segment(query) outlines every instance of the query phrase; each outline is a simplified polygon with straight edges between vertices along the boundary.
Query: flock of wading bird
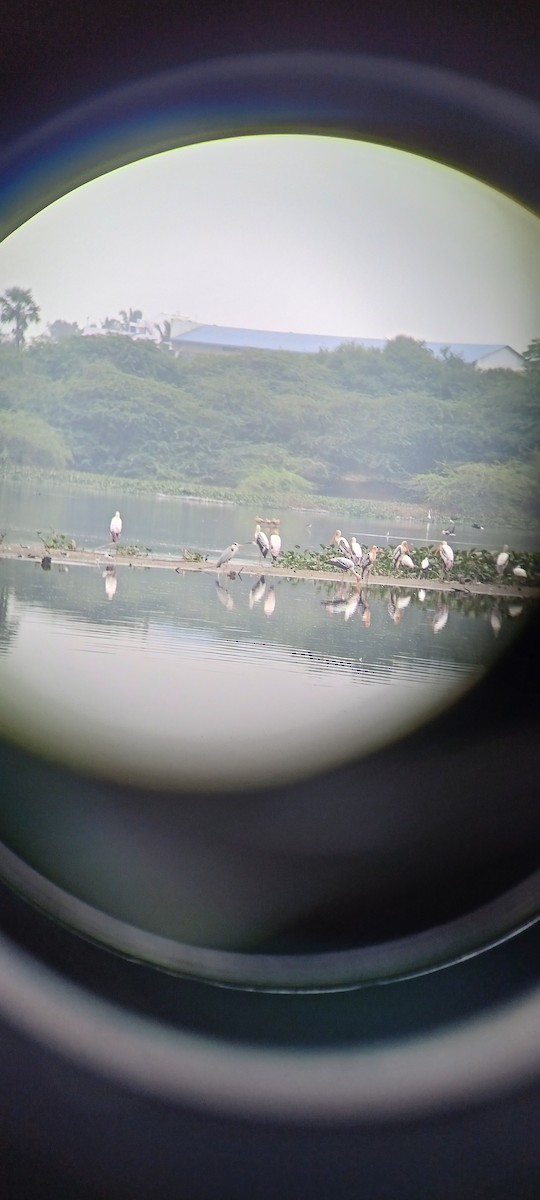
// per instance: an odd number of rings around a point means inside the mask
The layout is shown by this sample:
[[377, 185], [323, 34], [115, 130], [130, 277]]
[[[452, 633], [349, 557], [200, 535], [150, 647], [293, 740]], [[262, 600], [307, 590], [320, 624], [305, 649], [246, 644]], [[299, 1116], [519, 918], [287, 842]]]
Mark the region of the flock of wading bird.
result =
[[[349, 541], [338, 528], [333, 535], [332, 544], [341, 552], [325, 561], [328, 565], [341, 572], [344, 579], [352, 575], [359, 589], [366, 584], [381, 548], [376, 545], [364, 549], [353, 533]], [[233, 577], [242, 571], [234, 571], [230, 564], [241, 548], [255, 544], [259, 551], [259, 562], [269, 559], [274, 563], [278, 562], [282, 549], [282, 541], [278, 530], [279, 519], [264, 519], [258, 518], [253, 537], [249, 542], [232, 542], [219, 556], [215, 565], [217, 570]], [[415, 572], [424, 575], [433, 564], [429, 556], [424, 556], [419, 564], [415, 562], [407, 540], [402, 540], [392, 553], [392, 564], [395, 572], [404, 573]], [[434, 549], [435, 558], [440, 560], [442, 577], [450, 573], [454, 565], [454, 552], [445, 537]], [[123, 527], [120, 512], [116, 511], [110, 522], [110, 536], [113, 543], [119, 542]], [[501, 575], [506, 571], [510, 558], [509, 547], [505, 545], [495, 560], [496, 570]], [[520, 564], [512, 568], [513, 575], [519, 580], [527, 579], [527, 572]], [[446, 536], [455, 536], [454, 525], [443, 531]], [[262, 528], [262, 523], [273, 529], [269, 535]]]

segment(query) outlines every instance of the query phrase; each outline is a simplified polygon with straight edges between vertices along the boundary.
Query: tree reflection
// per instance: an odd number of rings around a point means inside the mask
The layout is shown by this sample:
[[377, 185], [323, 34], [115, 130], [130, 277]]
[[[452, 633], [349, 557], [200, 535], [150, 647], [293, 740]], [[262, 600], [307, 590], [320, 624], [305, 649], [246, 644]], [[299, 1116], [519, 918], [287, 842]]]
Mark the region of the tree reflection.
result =
[[14, 616], [11, 610], [10, 597], [15, 595], [12, 588], [2, 587], [0, 590], [0, 654], [6, 654], [8, 651], [12, 642], [18, 633], [19, 619]]

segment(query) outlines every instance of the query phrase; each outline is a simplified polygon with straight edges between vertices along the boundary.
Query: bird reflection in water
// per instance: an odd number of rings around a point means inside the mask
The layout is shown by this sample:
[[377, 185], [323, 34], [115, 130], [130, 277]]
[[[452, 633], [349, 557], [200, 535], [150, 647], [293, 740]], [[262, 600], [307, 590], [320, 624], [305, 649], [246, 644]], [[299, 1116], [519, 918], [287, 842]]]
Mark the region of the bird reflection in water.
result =
[[264, 599], [263, 610], [266, 617], [270, 617], [274, 612], [276, 604], [276, 597], [274, 588], [271, 584], [267, 591]]
[[235, 605], [234, 601], [228, 590], [228, 588], [217, 579], [216, 582], [216, 591], [217, 597], [220, 603], [226, 610], [230, 610], [234, 609]]
[[448, 605], [443, 603], [437, 610], [431, 624], [434, 633], [440, 632], [447, 624], [449, 613], [449, 609]]
[[495, 637], [498, 636], [502, 627], [502, 619], [499, 607], [495, 606], [491, 611], [490, 616], [490, 624]]
[[388, 613], [391, 619], [395, 624], [399, 624], [402, 619], [403, 613], [399, 606], [396, 592], [391, 592], [390, 597], [388, 601], [387, 608]]
[[349, 621], [359, 609], [362, 621], [366, 628], [370, 626], [371, 618], [370, 609], [366, 597], [366, 591], [356, 588], [347, 596], [342, 593], [338, 596], [321, 602], [326, 611], [330, 614], [343, 616], [344, 621]]
[[112, 600], [116, 594], [117, 588], [117, 579], [115, 567], [112, 565], [108, 565], [104, 572], [101, 574], [105, 582], [105, 592], [107, 599]]
[[248, 600], [249, 608], [251, 609], [261, 601], [266, 591], [266, 579], [263, 574], [250, 589]]

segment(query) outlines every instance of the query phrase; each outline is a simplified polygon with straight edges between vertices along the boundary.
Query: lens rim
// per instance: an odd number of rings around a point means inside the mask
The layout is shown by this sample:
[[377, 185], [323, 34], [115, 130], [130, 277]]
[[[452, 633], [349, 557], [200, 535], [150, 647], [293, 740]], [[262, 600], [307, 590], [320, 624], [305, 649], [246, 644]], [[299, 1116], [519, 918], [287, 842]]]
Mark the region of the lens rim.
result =
[[[305, 53], [266, 55], [216, 61], [167, 73], [105, 95], [58, 118], [17, 142], [0, 156], [2, 223], [3, 237], [61, 194], [119, 166], [180, 145], [251, 134], [294, 132], [361, 138], [433, 158], [499, 188], [537, 212], [540, 204], [540, 123], [537, 105], [497, 89], [447, 72], [403, 62], [358, 56]], [[487, 947], [527, 926], [538, 912], [540, 871], [499, 899], [449, 925], [405, 941], [409, 964], [412, 947], [416, 965], [406, 967], [401, 941], [354, 952], [354, 966], [347, 965], [348, 952], [313, 956], [326, 979], [315, 981], [308, 957], [280, 959], [272, 980], [267, 977], [271, 956], [233, 955], [181, 946], [117, 921], [63, 892], [2, 847], [0, 857], [2, 874], [58, 920], [71, 924], [75, 907], [85, 935], [129, 954], [139, 953], [157, 965], [232, 985], [283, 988], [358, 986], [358, 955], [364, 955], [363, 979], [396, 978], [435, 968], [428, 958], [436, 954], [437, 966], [450, 963]], [[501, 139], [505, 140], [505, 155], [500, 154]]]

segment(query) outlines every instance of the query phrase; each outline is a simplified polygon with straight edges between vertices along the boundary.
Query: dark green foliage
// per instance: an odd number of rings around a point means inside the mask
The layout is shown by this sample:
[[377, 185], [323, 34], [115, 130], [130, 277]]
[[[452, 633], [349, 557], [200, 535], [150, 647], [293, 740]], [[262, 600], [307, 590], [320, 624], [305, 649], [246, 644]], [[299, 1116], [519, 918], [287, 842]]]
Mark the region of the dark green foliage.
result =
[[480, 372], [449, 353], [439, 361], [421, 343], [400, 336], [378, 351], [347, 345], [331, 353], [309, 355], [280, 352], [185, 353], [176, 359], [166, 348], [112, 334], [105, 337], [67, 337], [57, 343], [37, 344], [20, 354], [10, 345], [0, 345], [0, 410], [11, 410], [14, 416], [38, 418], [59, 435], [75, 470], [150, 481], [171, 480], [178, 492], [199, 488], [234, 490], [240, 495], [296, 500], [323, 495], [369, 496], [370, 481], [382, 485], [389, 500], [408, 489], [412, 501], [479, 520], [535, 520], [540, 514], [536, 477], [540, 459], [540, 376], [535, 342], [531, 343], [524, 373], [501, 370]]

